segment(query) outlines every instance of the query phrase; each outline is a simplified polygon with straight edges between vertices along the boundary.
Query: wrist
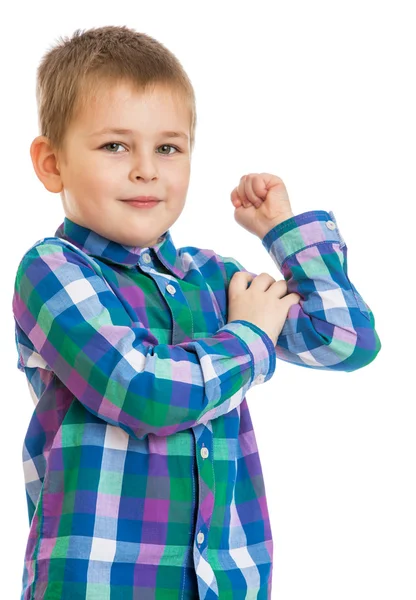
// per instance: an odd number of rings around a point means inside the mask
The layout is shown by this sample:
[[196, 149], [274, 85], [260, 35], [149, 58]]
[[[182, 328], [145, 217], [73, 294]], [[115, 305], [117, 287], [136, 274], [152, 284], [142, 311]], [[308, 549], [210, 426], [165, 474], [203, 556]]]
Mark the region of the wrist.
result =
[[291, 213], [285, 213], [285, 215], [281, 215], [275, 219], [270, 221], [265, 228], [261, 231], [259, 235], [260, 239], [263, 239], [267, 234], [272, 229], [283, 222], [295, 216], [293, 212], [289, 212]]

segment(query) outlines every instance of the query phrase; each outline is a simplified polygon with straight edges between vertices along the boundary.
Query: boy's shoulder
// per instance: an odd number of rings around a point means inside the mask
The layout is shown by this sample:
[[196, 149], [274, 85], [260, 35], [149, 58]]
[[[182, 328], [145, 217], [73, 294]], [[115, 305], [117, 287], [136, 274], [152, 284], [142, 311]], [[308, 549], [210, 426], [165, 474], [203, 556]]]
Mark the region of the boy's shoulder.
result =
[[100, 266], [96, 260], [70, 241], [56, 236], [50, 236], [39, 239], [26, 250], [20, 260], [17, 267], [16, 279], [29, 267], [36, 265], [38, 260], [55, 253], [59, 253], [59, 258], [61, 263], [70, 262], [79, 262], [79, 257], [84, 265], [92, 267], [102, 278], [103, 276]]
[[82, 252], [78, 247], [66, 239], [55, 236], [48, 236], [38, 240], [29, 247], [25, 254], [29, 253], [33, 249], [41, 245], [57, 244], [66, 246]]
[[[86, 254], [83, 252], [73, 244], [67, 240], [53, 236], [42, 238], [33, 243], [24, 253], [21, 258], [20, 263], [27, 257], [36, 254], [42, 254], [42, 246], [57, 245], [64, 246], [75, 250], [83, 254]], [[36, 249], [36, 253], [34, 252]]]

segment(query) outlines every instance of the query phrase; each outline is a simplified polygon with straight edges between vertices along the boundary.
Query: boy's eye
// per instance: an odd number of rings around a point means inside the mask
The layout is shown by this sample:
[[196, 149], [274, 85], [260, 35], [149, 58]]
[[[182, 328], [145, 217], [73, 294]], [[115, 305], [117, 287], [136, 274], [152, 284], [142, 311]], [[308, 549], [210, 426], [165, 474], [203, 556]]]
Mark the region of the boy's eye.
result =
[[[100, 149], [105, 149], [111, 146], [123, 146], [124, 148], [123, 144], [115, 142], [111, 142], [102, 146]], [[167, 147], [169, 148], [173, 148], [178, 152], [180, 152], [180, 150], [175, 146], [167, 144], [162, 144], [164, 145], [159, 146], [159, 148]], [[110, 153], [119, 153], [117, 152], [111, 152], [110, 150]], [[171, 154], [166, 154], [169, 155]]]

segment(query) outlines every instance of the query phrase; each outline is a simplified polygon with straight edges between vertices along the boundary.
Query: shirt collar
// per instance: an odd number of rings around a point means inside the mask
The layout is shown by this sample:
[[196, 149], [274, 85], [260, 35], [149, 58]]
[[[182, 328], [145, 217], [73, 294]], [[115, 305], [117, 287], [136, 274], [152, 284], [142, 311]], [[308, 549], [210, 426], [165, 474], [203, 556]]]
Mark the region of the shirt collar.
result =
[[124, 245], [106, 238], [100, 235], [96, 232], [86, 227], [80, 225], [65, 216], [64, 220], [55, 232], [55, 236], [66, 240], [72, 243], [89, 255], [130, 268], [136, 267], [143, 260], [139, 260], [142, 253], [145, 252], [151, 255], [153, 251], [166, 268], [173, 274], [181, 279], [185, 278], [185, 273], [182, 268], [181, 258], [176, 249], [169, 230], [162, 234], [155, 245], [149, 247], [145, 247]]

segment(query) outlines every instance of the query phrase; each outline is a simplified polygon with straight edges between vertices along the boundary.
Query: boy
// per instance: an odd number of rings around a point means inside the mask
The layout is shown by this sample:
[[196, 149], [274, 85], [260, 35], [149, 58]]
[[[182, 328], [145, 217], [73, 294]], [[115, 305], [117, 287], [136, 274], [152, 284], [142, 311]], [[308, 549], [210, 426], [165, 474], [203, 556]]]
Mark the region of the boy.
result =
[[[38, 70], [37, 95], [41, 134], [30, 145], [34, 171], [47, 190], [61, 196], [66, 217], [53, 236], [37, 241], [24, 255], [17, 269], [13, 302], [19, 367], [25, 374], [36, 406], [24, 441], [23, 458], [30, 528], [25, 557], [21, 600], [146, 600], [271, 598], [273, 543], [259, 454], [245, 396], [248, 389], [273, 377], [277, 358], [309, 368], [353, 371], [371, 363], [381, 348], [372, 312], [347, 277], [347, 250], [332, 212], [317, 210], [294, 216], [282, 180], [266, 173], [243, 177], [231, 196], [237, 222], [259, 238], [286, 280], [248, 273], [236, 259], [194, 247], [176, 248], [169, 230], [183, 210], [188, 186], [196, 120], [194, 91], [179, 62], [160, 42], [125, 27], [108, 26], [76, 34], [46, 54]], [[131, 198], [155, 196], [154, 203], [140, 204]]]

